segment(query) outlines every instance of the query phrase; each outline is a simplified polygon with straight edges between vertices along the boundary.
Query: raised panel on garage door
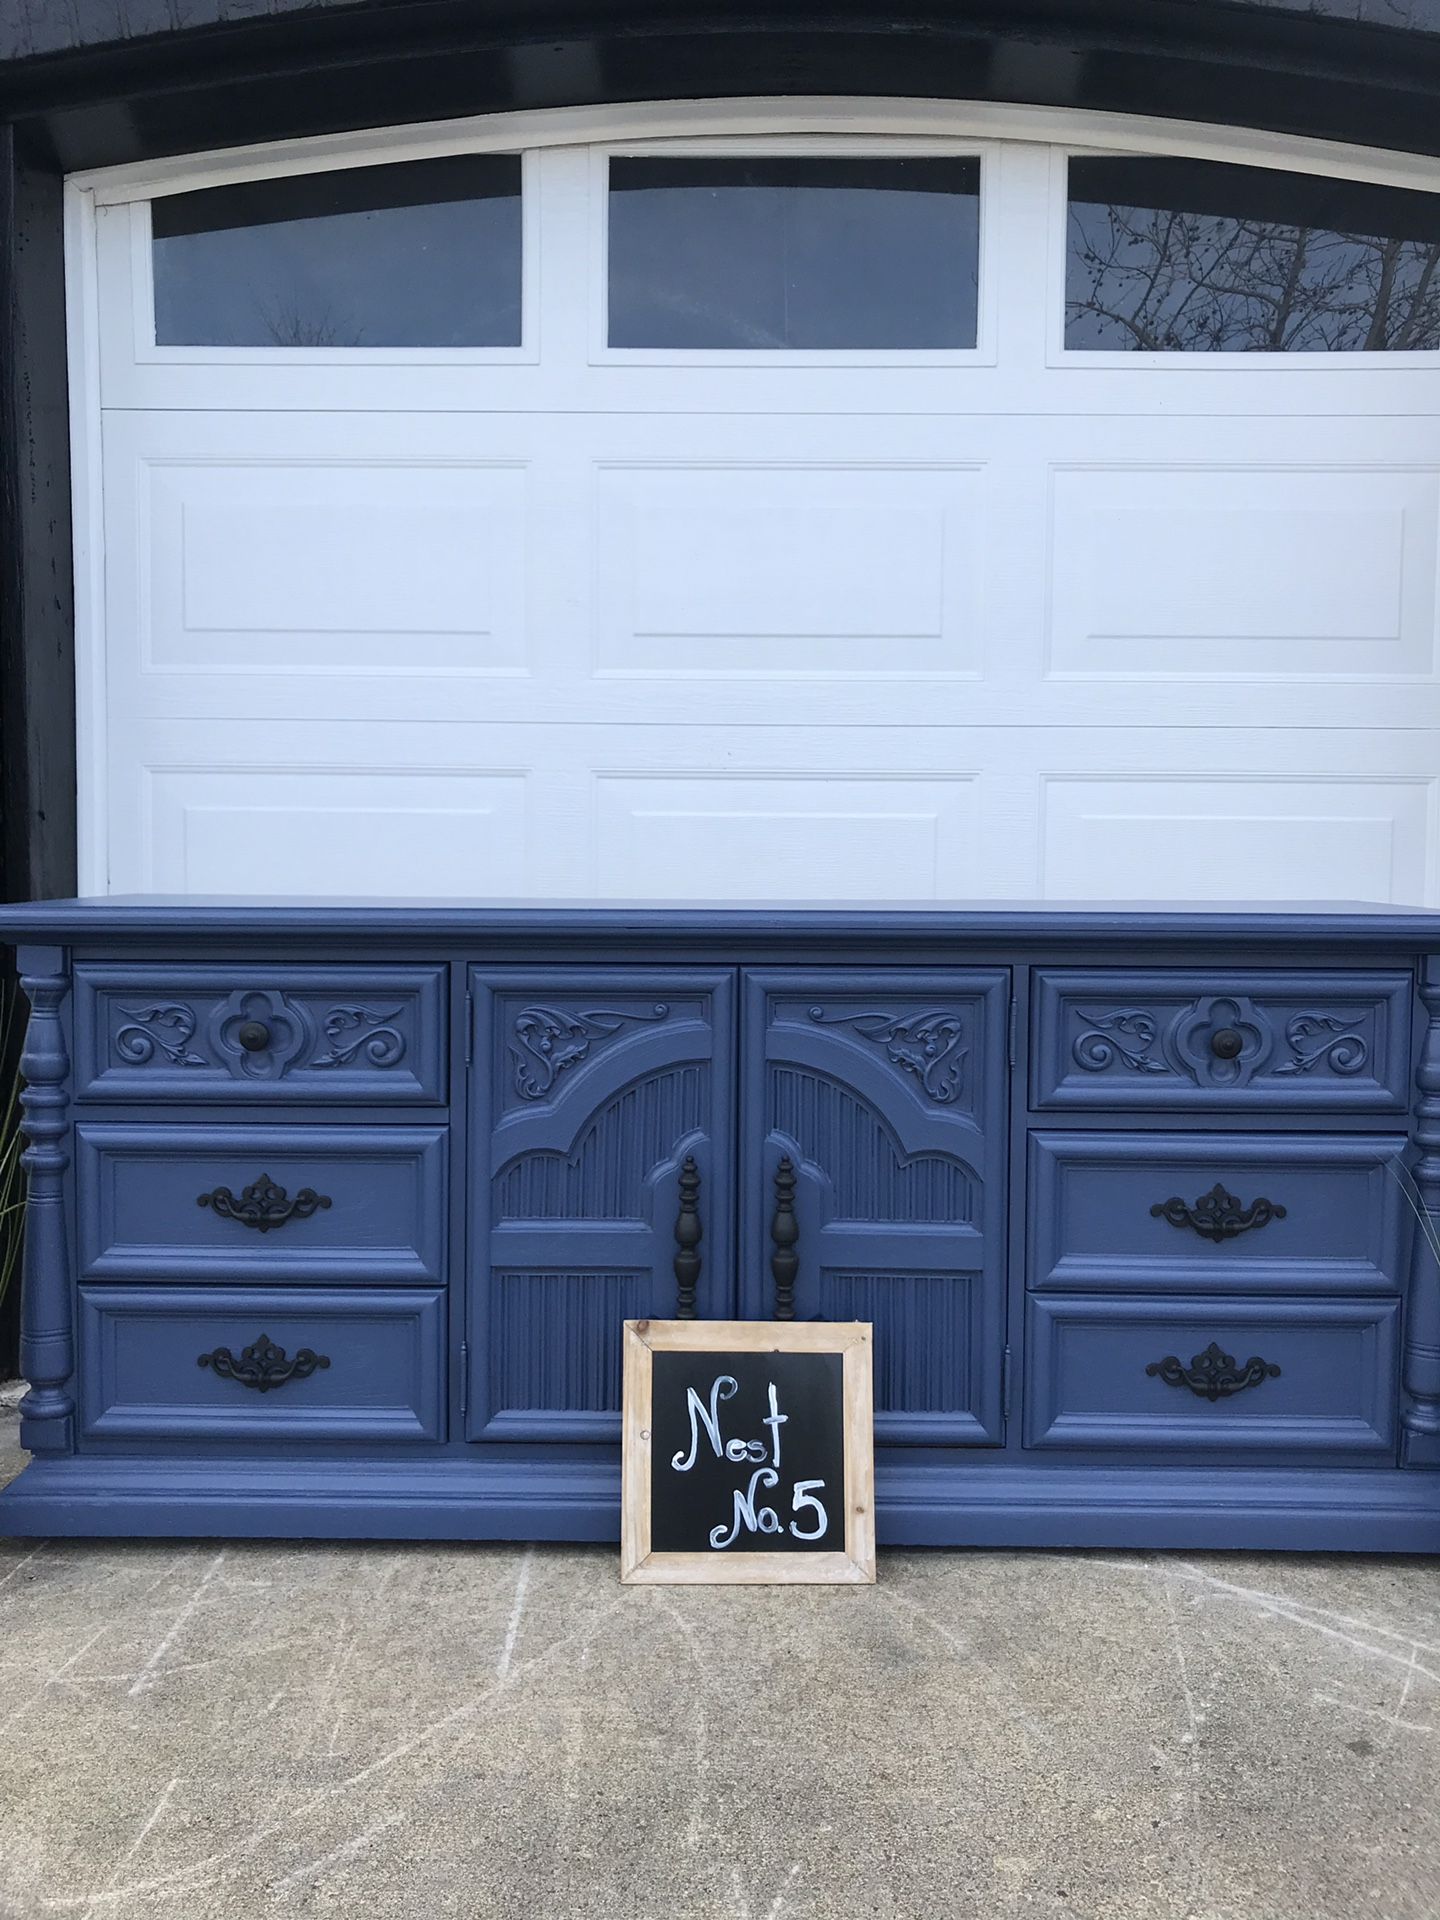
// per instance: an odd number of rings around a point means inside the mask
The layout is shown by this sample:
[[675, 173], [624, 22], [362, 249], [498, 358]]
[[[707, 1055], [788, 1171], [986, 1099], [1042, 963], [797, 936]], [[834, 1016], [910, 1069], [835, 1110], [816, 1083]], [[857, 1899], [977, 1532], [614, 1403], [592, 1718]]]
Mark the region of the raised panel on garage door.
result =
[[[769, 1318], [776, 1305], [776, 1206], [795, 1215], [794, 1309], [797, 1319], [862, 1320], [874, 1323], [876, 1433], [881, 1442], [984, 1445], [1001, 1442], [1005, 1327], [1003, 1185], [1006, 1110], [1005, 1037], [1010, 977], [1000, 970], [768, 972], [747, 975], [743, 1015], [740, 1299], [744, 1314]], [[788, 1173], [794, 1171], [794, 1209], [787, 1206]]]
[[732, 977], [731, 973], [496, 969], [473, 973], [473, 1212], [471, 1221], [467, 1435], [480, 1440], [619, 1441], [621, 1326], [626, 1318], [674, 1317], [683, 1270], [675, 1262], [700, 1228], [696, 1316], [721, 1319], [732, 1314]]

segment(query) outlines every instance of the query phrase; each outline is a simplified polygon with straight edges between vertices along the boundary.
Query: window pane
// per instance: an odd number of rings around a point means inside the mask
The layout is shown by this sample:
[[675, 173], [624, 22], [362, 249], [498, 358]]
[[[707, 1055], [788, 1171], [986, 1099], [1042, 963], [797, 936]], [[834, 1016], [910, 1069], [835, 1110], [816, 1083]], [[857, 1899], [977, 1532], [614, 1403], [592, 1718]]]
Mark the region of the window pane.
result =
[[973, 159], [919, 158], [613, 158], [609, 202], [609, 345], [691, 349], [904, 349], [973, 347], [976, 341], [979, 161]]
[[482, 155], [308, 174], [157, 198], [152, 209], [157, 344], [248, 347], [494, 347], [519, 345], [521, 337], [520, 159], [515, 155]]
[[1071, 159], [1069, 173], [1066, 345], [1074, 349], [1259, 352], [1410, 350], [1440, 347], [1440, 196], [1313, 176], [1184, 159]]

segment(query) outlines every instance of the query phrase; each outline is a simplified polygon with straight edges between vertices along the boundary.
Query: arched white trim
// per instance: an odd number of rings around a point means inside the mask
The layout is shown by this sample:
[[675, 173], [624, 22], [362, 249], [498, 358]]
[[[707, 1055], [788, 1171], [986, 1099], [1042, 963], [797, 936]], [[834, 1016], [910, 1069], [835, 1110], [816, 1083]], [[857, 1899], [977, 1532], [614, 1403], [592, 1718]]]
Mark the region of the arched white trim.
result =
[[1335, 142], [1162, 118], [1049, 107], [934, 100], [881, 100], [842, 97], [758, 98], [562, 108], [506, 113], [252, 146], [72, 174], [70, 186], [93, 194], [98, 205], [308, 170], [322, 170], [456, 153], [594, 143], [753, 138], [767, 142], [777, 134], [901, 137], [909, 141], [1018, 140], [1108, 151], [1176, 153], [1440, 192], [1440, 159]]

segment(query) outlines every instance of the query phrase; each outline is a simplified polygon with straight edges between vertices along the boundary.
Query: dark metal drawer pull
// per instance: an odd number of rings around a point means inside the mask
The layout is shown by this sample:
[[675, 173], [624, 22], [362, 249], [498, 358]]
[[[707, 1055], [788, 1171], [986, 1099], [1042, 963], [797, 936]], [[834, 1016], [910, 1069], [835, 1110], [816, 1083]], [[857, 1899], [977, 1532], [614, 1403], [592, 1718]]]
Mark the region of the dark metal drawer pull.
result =
[[676, 1249], [673, 1264], [677, 1286], [676, 1319], [693, 1319], [697, 1317], [696, 1290], [701, 1268], [701, 1258], [698, 1248], [703, 1232], [698, 1206], [700, 1187], [700, 1174], [694, 1155], [688, 1155], [682, 1163], [678, 1182], [679, 1210], [675, 1227]]
[[799, 1235], [799, 1225], [794, 1209], [796, 1177], [793, 1161], [787, 1156], [780, 1159], [774, 1176], [775, 1208], [771, 1225], [772, 1248], [771, 1267], [775, 1285], [774, 1319], [787, 1321], [795, 1319], [794, 1287], [800, 1260], [795, 1250]]
[[1286, 1217], [1286, 1207], [1259, 1197], [1247, 1208], [1218, 1182], [1214, 1188], [1202, 1196], [1191, 1206], [1178, 1197], [1151, 1206], [1152, 1217], [1162, 1217], [1178, 1228], [1190, 1227], [1202, 1237], [1216, 1243]]
[[222, 1186], [197, 1197], [199, 1207], [211, 1207], [217, 1215], [264, 1233], [279, 1228], [291, 1220], [309, 1218], [318, 1210], [331, 1208], [332, 1200], [309, 1187], [302, 1187], [291, 1200], [285, 1188], [274, 1183], [267, 1174], [262, 1174], [257, 1180], [244, 1188], [238, 1201], [230, 1188]]
[[212, 1352], [198, 1356], [198, 1366], [212, 1368], [217, 1376], [263, 1393], [276, 1389], [293, 1380], [304, 1380], [318, 1370], [330, 1368], [330, 1358], [304, 1346], [292, 1357], [262, 1333], [255, 1343], [244, 1348], [238, 1361], [228, 1347], [219, 1347]]
[[1281, 1368], [1254, 1355], [1238, 1369], [1235, 1359], [1212, 1342], [1203, 1353], [1193, 1356], [1188, 1370], [1173, 1354], [1146, 1367], [1147, 1376], [1157, 1376], [1166, 1384], [1177, 1387], [1188, 1387], [1194, 1394], [1214, 1402], [1260, 1384], [1267, 1378], [1279, 1377]]

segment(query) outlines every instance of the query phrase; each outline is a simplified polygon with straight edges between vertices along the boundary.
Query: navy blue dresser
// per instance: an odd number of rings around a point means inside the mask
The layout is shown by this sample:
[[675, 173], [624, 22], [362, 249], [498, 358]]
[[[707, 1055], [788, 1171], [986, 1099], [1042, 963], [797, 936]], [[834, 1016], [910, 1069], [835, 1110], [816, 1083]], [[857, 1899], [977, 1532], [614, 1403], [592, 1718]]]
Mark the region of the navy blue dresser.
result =
[[1440, 1550], [1440, 916], [1383, 909], [751, 909], [112, 899], [0, 908], [32, 1009], [25, 1059], [29, 1193], [24, 1292], [22, 1437], [34, 1460], [0, 1499], [0, 1532], [602, 1539], [617, 1537], [621, 1322], [646, 1317], [864, 1319], [875, 1325], [878, 1532], [884, 1543]]

